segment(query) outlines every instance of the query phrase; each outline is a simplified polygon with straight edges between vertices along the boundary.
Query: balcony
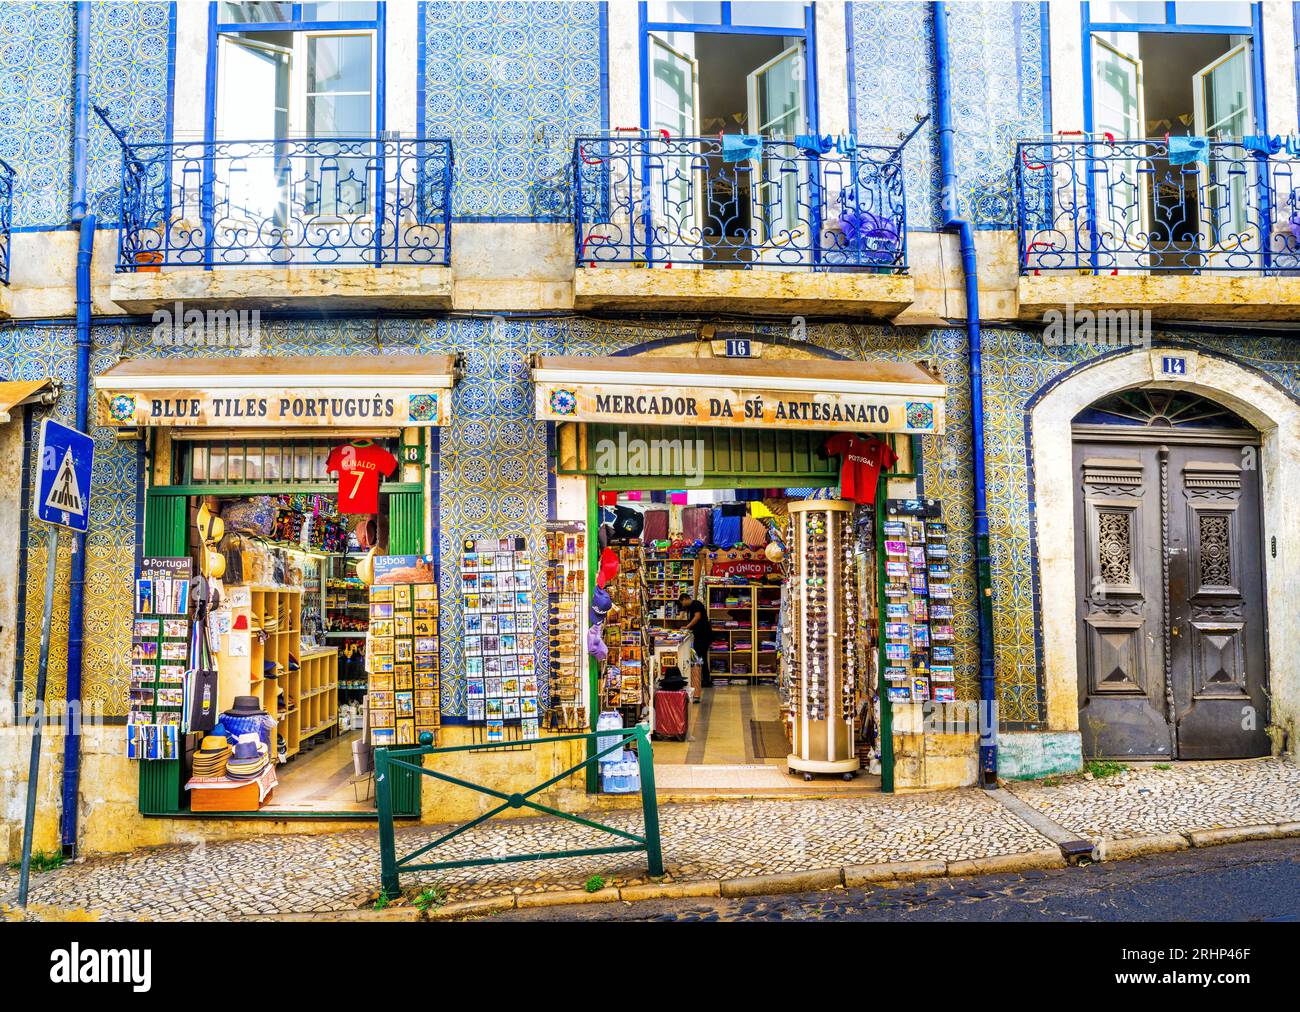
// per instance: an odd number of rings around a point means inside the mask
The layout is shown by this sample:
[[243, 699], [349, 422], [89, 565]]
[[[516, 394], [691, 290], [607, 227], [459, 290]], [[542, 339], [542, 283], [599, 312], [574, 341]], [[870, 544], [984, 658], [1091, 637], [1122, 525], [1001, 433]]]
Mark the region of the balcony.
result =
[[120, 196], [121, 222], [112, 300], [128, 311], [147, 311], [180, 299], [199, 306], [239, 304], [271, 309], [301, 306], [308, 299], [313, 308], [448, 308], [451, 300], [450, 270], [452, 151], [448, 139], [291, 138], [265, 141], [204, 141], [124, 145]]
[[1168, 139], [1116, 140], [1106, 137], [1028, 141], [1017, 145], [1016, 176], [1018, 218], [1019, 318], [1040, 319], [1047, 310], [1069, 304], [1077, 310], [1150, 310], [1159, 320], [1300, 320], [1300, 162], [1286, 155], [1257, 154], [1238, 141], [1210, 141], [1201, 155], [1184, 163], [1171, 162]]
[[907, 274], [905, 197], [901, 148], [861, 145], [822, 154], [810, 152], [787, 140], [770, 140], [738, 161], [725, 156], [721, 137], [675, 137], [642, 135], [578, 137], [572, 161], [576, 267], [573, 298], [577, 309], [702, 310], [892, 317], [912, 303], [913, 285]]

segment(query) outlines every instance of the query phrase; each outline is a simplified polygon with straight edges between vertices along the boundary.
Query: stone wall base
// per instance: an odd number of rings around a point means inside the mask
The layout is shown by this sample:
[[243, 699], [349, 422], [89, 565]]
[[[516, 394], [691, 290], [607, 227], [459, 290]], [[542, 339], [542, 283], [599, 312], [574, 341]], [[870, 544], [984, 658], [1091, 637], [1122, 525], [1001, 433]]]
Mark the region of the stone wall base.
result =
[[1079, 731], [1044, 731], [1040, 732], [1006, 732], [998, 736], [998, 776], [1004, 779], [1015, 780], [1031, 779], [1078, 772], [1082, 768], [1081, 735]]

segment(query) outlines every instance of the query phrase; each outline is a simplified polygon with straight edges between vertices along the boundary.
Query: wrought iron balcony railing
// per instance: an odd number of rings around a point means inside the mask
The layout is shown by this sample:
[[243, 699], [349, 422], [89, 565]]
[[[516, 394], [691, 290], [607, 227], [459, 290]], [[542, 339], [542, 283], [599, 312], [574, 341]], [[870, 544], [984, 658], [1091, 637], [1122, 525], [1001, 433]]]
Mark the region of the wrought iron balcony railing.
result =
[[124, 144], [118, 272], [164, 267], [287, 266], [446, 266], [450, 264], [452, 159], [451, 142], [444, 139], [313, 138], [269, 140]]
[[1198, 273], [1214, 271], [1277, 274], [1300, 270], [1300, 162], [1284, 154], [1270, 156], [1245, 147], [1240, 141], [1209, 141], [1200, 152], [1178, 145], [1171, 163], [1169, 140], [1113, 140], [1108, 137], [1023, 141], [1017, 147], [1016, 176], [1020, 273], [1062, 270], [1104, 273]]
[[15, 170], [4, 160], [0, 158], [0, 283], [7, 285], [10, 280], [10, 241], [11, 237], [13, 192], [16, 175]]
[[743, 160], [726, 160], [721, 137], [674, 137], [644, 134], [579, 137], [572, 156], [576, 265], [588, 268], [619, 264], [750, 269], [906, 272], [906, 212], [901, 147], [843, 144], [844, 149], [815, 154], [787, 140], [767, 140]]

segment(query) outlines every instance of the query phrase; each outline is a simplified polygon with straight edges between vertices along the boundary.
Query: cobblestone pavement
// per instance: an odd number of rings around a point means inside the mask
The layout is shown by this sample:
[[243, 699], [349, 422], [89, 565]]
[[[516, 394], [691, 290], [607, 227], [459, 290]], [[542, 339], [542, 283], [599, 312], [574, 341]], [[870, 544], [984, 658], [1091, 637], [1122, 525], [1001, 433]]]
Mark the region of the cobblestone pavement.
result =
[[1163, 764], [1147, 764], [1103, 779], [1085, 780], [1073, 778], [1055, 787], [1037, 781], [1009, 784], [1012, 793], [1043, 814], [1082, 837], [1095, 842], [1103, 837], [1116, 839], [1237, 826], [1300, 821], [1300, 765], [1277, 759]]
[[[975, 789], [899, 796], [874, 795], [814, 800], [733, 800], [661, 806], [664, 861], [670, 880], [709, 880], [905, 860], [954, 860], [1038, 851], [1051, 843], [988, 794]], [[31, 910], [85, 911], [105, 919], [216, 919], [263, 914], [340, 910], [364, 905], [377, 892], [379, 875], [377, 832], [353, 830], [330, 834], [276, 836], [157, 848], [126, 855], [84, 860], [32, 878]], [[1144, 834], [1300, 819], [1300, 768], [1272, 761], [1138, 769], [1103, 781], [1070, 778], [1053, 787], [1019, 784], [1012, 790], [1030, 806], [1076, 832], [1089, 835]], [[633, 853], [408, 874], [401, 880], [406, 890], [441, 883], [452, 901], [488, 896], [579, 888], [593, 873], [618, 886], [646, 881], [643, 855]], [[610, 836], [553, 818], [492, 821], [439, 848], [430, 860], [610, 845]], [[446, 828], [422, 826], [397, 828], [398, 856], [438, 837]], [[641, 831], [640, 811], [618, 811], [595, 818], [632, 833]], [[7, 868], [0, 878], [0, 903], [14, 904], [18, 874]]]
[[1300, 839], [1242, 843], [1066, 869], [925, 880], [865, 888], [727, 899], [684, 899], [553, 907], [507, 911], [492, 915], [494, 921], [602, 920], [669, 922], [710, 921], [1180, 921], [1300, 921]]

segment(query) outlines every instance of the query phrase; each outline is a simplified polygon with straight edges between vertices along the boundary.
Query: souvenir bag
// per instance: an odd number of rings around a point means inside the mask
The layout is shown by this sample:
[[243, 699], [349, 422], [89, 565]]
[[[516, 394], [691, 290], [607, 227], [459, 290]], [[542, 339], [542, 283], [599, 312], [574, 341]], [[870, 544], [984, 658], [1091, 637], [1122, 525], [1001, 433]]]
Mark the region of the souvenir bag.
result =
[[240, 584], [245, 583], [242, 551], [243, 541], [238, 535], [226, 534], [221, 541], [219, 547], [225, 559], [225, 570], [223, 576], [224, 582], [231, 584]]
[[268, 496], [257, 496], [252, 498], [239, 500], [229, 503], [223, 508], [221, 516], [228, 530], [260, 536], [269, 536], [275, 526], [277, 511], [273, 498]]
[[218, 677], [217, 666], [212, 656], [207, 627], [209, 605], [205, 590], [198, 599], [195, 620], [192, 627], [192, 638], [190, 654], [194, 666], [187, 673], [189, 696], [189, 732], [210, 732], [215, 726], [218, 714]]

